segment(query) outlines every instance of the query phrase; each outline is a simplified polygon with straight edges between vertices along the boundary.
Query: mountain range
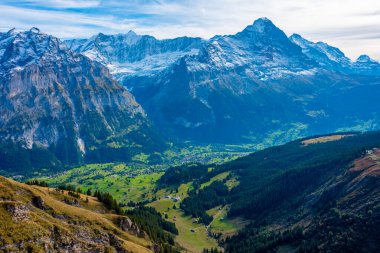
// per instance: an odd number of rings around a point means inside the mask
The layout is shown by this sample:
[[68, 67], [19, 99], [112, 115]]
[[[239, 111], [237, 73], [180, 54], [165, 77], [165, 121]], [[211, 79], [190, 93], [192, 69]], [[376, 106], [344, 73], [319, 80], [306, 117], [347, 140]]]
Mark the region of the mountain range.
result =
[[109, 35], [99, 34], [88, 39], [66, 41], [70, 48], [108, 66], [116, 79], [131, 91], [153, 121], [165, 134], [187, 140], [222, 143], [253, 142], [264, 139], [270, 139], [274, 143], [287, 141], [298, 136], [345, 130], [367, 130], [377, 128], [379, 123], [379, 111], [376, 105], [376, 95], [379, 91], [380, 64], [365, 55], [360, 56], [354, 63], [338, 49], [322, 42], [313, 43], [296, 34], [289, 37], [268, 19], [262, 17], [235, 35], [216, 36], [208, 40], [202, 40], [198, 38], [182, 38], [158, 40], [150, 36], [141, 36], [131, 32], [124, 35]]
[[[60, 164], [77, 164], [84, 161], [124, 160], [130, 158], [134, 154], [149, 150], [157, 150], [164, 145], [160, 138], [156, 135], [150, 122], [147, 118], [145, 111], [136, 101], [132, 94], [113, 79], [106, 67], [82, 55], [73, 52], [60, 40], [52, 36], [42, 33], [36, 27], [28, 31], [20, 32], [13, 30], [0, 34], [0, 115], [1, 157], [2, 169], [6, 169], [56, 166]], [[112, 148], [112, 153], [108, 152]]]
[[379, 111], [377, 103], [380, 86], [380, 64], [363, 54], [354, 63], [338, 49], [321, 42], [313, 43], [296, 34], [289, 37], [268, 19], [261, 18], [234, 35], [216, 36], [208, 40], [187, 37], [159, 40], [149, 35], [138, 35], [132, 31], [125, 34], [111, 35], [99, 34], [87, 39], [62, 40], [43, 33], [37, 27], [26, 31], [11, 30], [0, 34], [0, 97], [1, 167], [7, 169], [57, 166], [87, 162], [128, 161], [136, 154], [151, 154], [165, 150], [167, 140], [192, 141], [199, 143], [266, 143], [270, 145], [285, 142], [302, 136], [339, 131], [361, 131], [379, 128]]
[[[115, 35], [97, 34], [88, 39], [61, 40], [32, 27], [29, 31], [11, 30], [0, 34], [0, 173], [19, 180], [30, 179], [23, 184], [0, 176], [0, 251], [11, 252], [243, 252], [378, 252], [380, 247], [378, 228], [380, 224], [380, 131], [361, 132], [379, 128], [380, 63], [363, 54], [354, 62], [337, 48], [322, 42], [312, 42], [297, 34], [288, 36], [267, 18], [261, 18], [238, 33], [231, 35], [218, 35], [210, 39], [184, 37], [160, 40], [148, 35], [138, 35], [132, 31]], [[245, 156], [246, 143], [255, 148], [267, 147]], [[186, 157], [179, 162], [174, 159], [176, 155]]]

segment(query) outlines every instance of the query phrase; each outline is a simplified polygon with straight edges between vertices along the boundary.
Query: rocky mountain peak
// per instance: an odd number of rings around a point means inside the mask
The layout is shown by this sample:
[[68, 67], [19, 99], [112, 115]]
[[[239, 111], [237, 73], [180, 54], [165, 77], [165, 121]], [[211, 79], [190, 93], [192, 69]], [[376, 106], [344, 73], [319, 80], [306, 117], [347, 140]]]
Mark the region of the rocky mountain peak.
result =
[[265, 36], [270, 36], [281, 37], [286, 36], [278, 27], [274, 25], [272, 21], [266, 18], [261, 18], [256, 20], [255, 20], [253, 24], [248, 26], [241, 32], [238, 34], [249, 35], [254, 35], [258, 36], [260, 35], [264, 37]]
[[91, 39], [65, 41], [72, 50], [83, 54], [91, 59], [101, 63], [109, 68], [116, 78], [123, 76], [119, 81], [124, 81], [124, 74], [141, 76], [142, 75], [151, 75], [160, 71], [164, 68], [172, 64], [184, 55], [193, 55], [197, 53], [202, 43], [202, 39], [198, 38], [183, 37], [172, 39], [167, 39], [159, 40], [152, 36], [146, 35], [138, 35], [132, 30], [127, 33], [122, 33], [114, 35], [99, 35], [89, 38]]
[[307, 45], [311, 43], [312, 43], [312, 42], [302, 37], [301, 35], [297, 34], [292, 34], [289, 38], [291, 41], [302, 47], [302, 45]]
[[304, 38], [298, 34], [294, 34], [288, 38], [295, 44], [302, 48], [302, 52], [310, 58], [318, 62], [320, 66], [327, 67], [333, 70], [345, 71], [349, 71], [351, 66], [351, 60], [347, 57], [345, 55], [341, 50], [326, 43], [322, 42], [313, 42]]
[[240, 41], [244, 41], [251, 48], [256, 51], [259, 50], [270, 51], [280, 51], [288, 55], [295, 55], [300, 56], [301, 52], [300, 48], [289, 40], [287, 36], [283, 31], [273, 24], [273, 22], [266, 18], [261, 18], [256, 20], [252, 25], [248, 26], [242, 31], [233, 36]]
[[14, 28], [10, 29], [7, 33], [7, 34], [12, 35], [13, 35], [19, 32], [16, 28]]
[[356, 62], [365, 63], [372, 63], [376, 62], [376, 61], [372, 59], [367, 55], [361, 55], [357, 58]]
[[[151, 128], [144, 111], [131, 94], [114, 80], [106, 67], [68, 49], [65, 43], [54, 37], [43, 33], [35, 27], [28, 31], [0, 34], [0, 106], [1, 110], [0, 119], [0, 137], [4, 141], [9, 141], [28, 149], [36, 147], [46, 149], [50, 148], [61, 161], [75, 163], [90, 156], [93, 151], [98, 152], [100, 148], [106, 149], [111, 147], [106, 142], [117, 142], [119, 149], [136, 143], [149, 141]], [[127, 157], [132, 152], [128, 151], [123, 157]]]
[[8, 32], [1, 35], [0, 38], [0, 72], [3, 73], [8, 70], [15, 68], [21, 68], [33, 64], [39, 64], [47, 59], [64, 59], [68, 61], [73, 60], [73, 56], [64, 43], [62, 43], [59, 39], [41, 32], [38, 28], [33, 28], [28, 31], [18, 31], [13, 29]]
[[257, 32], [264, 32], [268, 30], [269, 29], [278, 29], [273, 23], [271, 20], [265, 17], [261, 18], [260, 18], [256, 20], [255, 20], [252, 26]]
[[34, 33], [38, 33], [36, 34], [40, 33], [40, 29], [35, 27], [32, 27], [30, 30], [30, 32]]

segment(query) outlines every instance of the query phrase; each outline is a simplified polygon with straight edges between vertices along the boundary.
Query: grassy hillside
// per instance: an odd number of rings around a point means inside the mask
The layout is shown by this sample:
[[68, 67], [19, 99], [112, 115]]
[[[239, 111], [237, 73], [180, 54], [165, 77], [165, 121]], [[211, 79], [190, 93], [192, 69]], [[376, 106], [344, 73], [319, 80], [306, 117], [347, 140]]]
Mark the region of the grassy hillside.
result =
[[[189, 251], [196, 252], [200, 252], [205, 248], [213, 248], [218, 246], [217, 240], [209, 235], [209, 231], [215, 233], [225, 232], [230, 235], [236, 233], [238, 229], [243, 227], [241, 220], [234, 221], [225, 218], [225, 212], [216, 215], [214, 223], [209, 228], [201, 224], [193, 223], [194, 219], [190, 215], [186, 215], [179, 207], [183, 199], [187, 197], [188, 190], [193, 189], [194, 182], [190, 178], [186, 184], [171, 184], [166, 187], [162, 187], [158, 182], [164, 172], [155, 172], [152, 166], [147, 169], [140, 168], [137, 166], [128, 166], [124, 164], [118, 164], [110, 163], [108, 164], [92, 164], [79, 167], [52, 177], [43, 177], [39, 179], [48, 182], [50, 186], [57, 187], [64, 184], [82, 188], [86, 192], [88, 189], [111, 193], [123, 206], [131, 202], [146, 202], [148, 206], [152, 206], [157, 210], [165, 217], [164, 213], [168, 214], [167, 221], [175, 222], [179, 232], [175, 239], [180, 246]], [[226, 172], [211, 178], [209, 182], [204, 182], [204, 186], [208, 185], [218, 180], [224, 180], [230, 173]], [[230, 187], [234, 187], [238, 182], [235, 178], [227, 180]], [[180, 201], [175, 202], [164, 196], [181, 197]], [[183, 168], [190, 169], [194, 167], [190, 165], [181, 167]], [[211, 166], [204, 166], [205, 170], [211, 169]], [[191, 228], [195, 228], [197, 232], [191, 232]], [[178, 209], [172, 209], [175, 204]], [[125, 210], [130, 209], [126, 205]], [[176, 221], [172, 220], [176, 215]], [[227, 207], [222, 210], [226, 211]]]
[[127, 228], [116, 224], [121, 217], [109, 211], [93, 197], [82, 195], [78, 198], [67, 195], [67, 191], [63, 193], [52, 189], [36, 186], [30, 186], [0, 177], [0, 230], [0, 250], [6, 252], [20, 251], [25, 252], [43, 252], [60, 250], [90, 252], [151, 252], [152, 244], [146, 236], [138, 236], [136, 231], [131, 230], [126, 232]]
[[94, 191], [98, 190], [112, 194], [119, 202], [126, 203], [130, 201], [137, 202], [149, 199], [158, 194], [154, 194], [155, 183], [163, 173], [161, 169], [155, 169], [154, 166], [147, 168], [136, 166], [129, 166], [123, 163], [109, 163], [105, 164], [91, 164], [78, 167], [73, 169], [53, 176], [39, 178], [48, 182], [51, 186], [56, 187], [63, 184], [70, 184], [76, 187], [80, 187], [85, 190], [90, 189]]

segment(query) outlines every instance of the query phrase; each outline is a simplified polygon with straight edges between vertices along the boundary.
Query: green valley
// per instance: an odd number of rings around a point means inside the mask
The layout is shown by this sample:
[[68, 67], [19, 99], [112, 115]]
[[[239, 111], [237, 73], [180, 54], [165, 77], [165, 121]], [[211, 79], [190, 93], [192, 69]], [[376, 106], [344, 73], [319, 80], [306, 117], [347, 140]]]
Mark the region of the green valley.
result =
[[[179, 249], [192, 252], [201, 252], [205, 249], [215, 249], [233, 252], [244, 241], [249, 244], [251, 240], [256, 246], [247, 251], [256, 252], [287, 247], [286, 241], [300, 242], [308, 236], [303, 227], [304, 217], [309, 211], [302, 200], [312, 194], [321, 195], [313, 198], [322, 198], [326, 180], [344, 172], [346, 167], [353, 161], [364, 155], [366, 151], [380, 146], [379, 132], [363, 134], [333, 135], [312, 137], [265, 149], [236, 159], [233, 155], [227, 162], [206, 164], [200, 163], [186, 163], [173, 166], [165, 165], [150, 165], [142, 162], [133, 164], [119, 163], [88, 164], [56, 174], [36, 177], [38, 180], [46, 182], [50, 187], [71, 186], [85, 192], [89, 190], [93, 192], [97, 191], [110, 193], [118, 202], [122, 210], [129, 212], [142, 206], [153, 207], [164, 220], [174, 223], [179, 233], [173, 237]], [[304, 249], [304, 245], [298, 244], [297, 249]]]
[[[182, 200], [188, 196], [188, 191], [193, 189], [193, 181], [180, 185], [176, 188], [171, 187], [165, 188], [160, 188], [157, 183], [164, 173], [162, 167], [152, 166], [148, 166], [145, 168], [136, 166], [128, 166], [123, 163], [118, 164], [112, 163], [107, 164], [91, 164], [72, 169], [63, 173], [47, 177], [40, 177], [37, 179], [46, 182], [52, 187], [57, 187], [61, 185], [71, 185], [75, 188], [80, 187], [84, 193], [89, 189], [93, 192], [97, 190], [103, 192], [107, 192], [114, 196], [117, 200], [126, 210], [130, 209], [128, 203], [132, 202], [137, 203], [139, 202], [155, 208], [158, 211], [169, 221], [174, 222], [179, 232], [175, 239], [178, 244], [185, 249], [194, 252], [200, 252], [205, 248], [213, 248], [218, 247], [218, 241], [211, 235], [220, 233], [231, 235], [237, 232], [238, 229], [243, 227], [243, 222], [237, 222], [226, 218], [227, 206], [215, 212], [215, 221], [209, 227], [197, 222], [195, 218], [185, 214], [179, 207]], [[216, 181], [225, 179], [229, 172], [223, 172], [202, 185], [202, 188]], [[236, 184], [237, 179], [229, 179], [226, 184]]]

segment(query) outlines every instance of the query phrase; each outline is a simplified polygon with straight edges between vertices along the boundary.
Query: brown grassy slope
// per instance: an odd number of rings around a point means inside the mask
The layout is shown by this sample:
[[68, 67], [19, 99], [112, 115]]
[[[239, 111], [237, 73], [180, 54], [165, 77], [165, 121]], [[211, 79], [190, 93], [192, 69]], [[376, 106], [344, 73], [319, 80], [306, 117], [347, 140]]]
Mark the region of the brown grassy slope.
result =
[[328, 142], [332, 141], [336, 141], [346, 137], [350, 137], [354, 135], [352, 134], [340, 134], [336, 135], [331, 135], [318, 137], [304, 140], [303, 142], [302, 140], [302, 144], [306, 146], [312, 144]]
[[103, 205], [90, 196], [86, 202], [87, 196], [81, 195], [81, 199], [77, 205], [69, 205], [63, 201], [65, 197], [71, 202], [75, 199], [52, 189], [22, 184], [0, 176], [0, 252], [127, 252], [150, 252], [151, 242], [144, 238], [140, 238], [122, 230], [113, 222], [120, 216], [110, 214]]

